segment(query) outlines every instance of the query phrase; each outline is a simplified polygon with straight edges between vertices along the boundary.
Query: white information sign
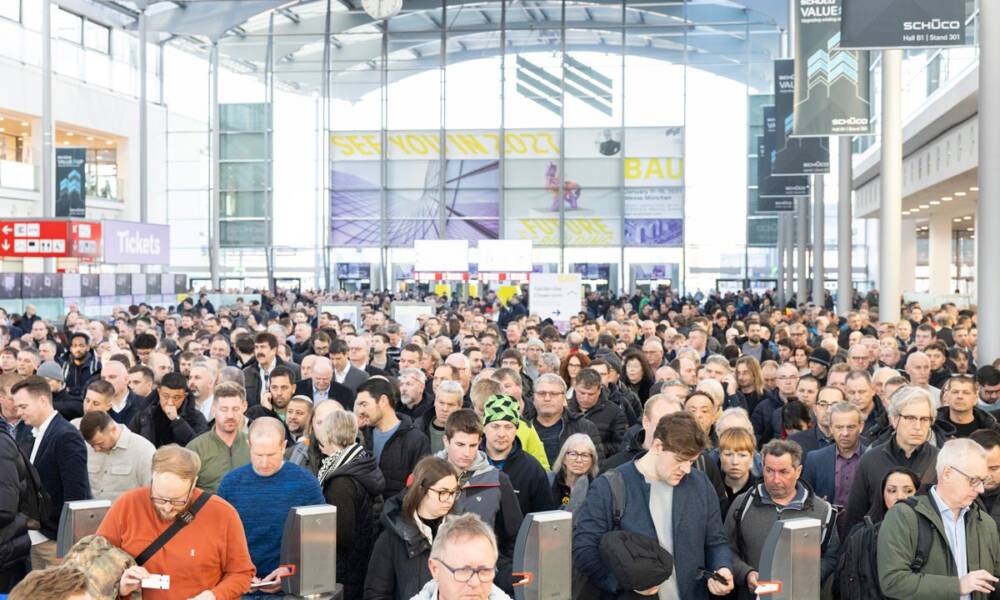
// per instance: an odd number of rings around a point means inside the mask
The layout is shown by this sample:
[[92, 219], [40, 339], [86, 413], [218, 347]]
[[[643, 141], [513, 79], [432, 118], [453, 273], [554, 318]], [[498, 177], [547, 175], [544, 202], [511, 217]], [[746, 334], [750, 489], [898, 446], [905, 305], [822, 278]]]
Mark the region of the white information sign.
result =
[[392, 319], [396, 322], [403, 328], [404, 338], [408, 340], [419, 328], [418, 318], [422, 315], [433, 316], [436, 312], [436, 306], [432, 304], [418, 303], [403, 303], [397, 302], [392, 304]]
[[414, 240], [414, 247], [416, 258], [414, 268], [415, 272], [467, 272], [469, 267], [469, 247], [467, 240]]
[[581, 311], [582, 285], [580, 273], [572, 274], [532, 274], [529, 286], [529, 294], [530, 312], [537, 314], [542, 320], [550, 318], [561, 331], [565, 331], [569, 323], [569, 319]]
[[353, 324], [356, 328], [360, 329], [361, 325], [361, 304], [353, 303], [346, 303], [344, 304], [325, 304], [320, 306], [320, 313], [327, 312], [341, 321], [346, 320]]

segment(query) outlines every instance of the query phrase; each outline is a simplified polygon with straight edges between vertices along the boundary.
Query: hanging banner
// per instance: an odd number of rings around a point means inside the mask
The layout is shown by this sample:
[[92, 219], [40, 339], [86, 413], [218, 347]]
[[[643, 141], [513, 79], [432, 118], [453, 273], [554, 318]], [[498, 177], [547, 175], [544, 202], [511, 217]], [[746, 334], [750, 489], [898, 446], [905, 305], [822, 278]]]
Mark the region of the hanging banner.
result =
[[778, 217], [748, 218], [747, 243], [748, 247], [767, 248], [772, 248], [776, 246], [778, 237]]
[[829, 137], [807, 138], [792, 138], [795, 80], [793, 59], [779, 59], [774, 61], [775, 119], [776, 126], [775, 139], [775, 153], [771, 168], [772, 175], [827, 174], [830, 170]]
[[758, 182], [757, 197], [757, 212], [763, 213], [794, 211], [794, 197], [786, 196], [761, 195], [765, 188], [770, 186], [770, 154], [767, 149], [763, 136], [757, 136], [757, 143], [758, 152], [757, 157]]
[[868, 52], [859, 50], [840, 50], [841, 0], [795, 0], [796, 13], [794, 25], [796, 29], [794, 54], [795, 74], [793, 136], [822, 137], [833, 135], [863, 135], [872, 133], [870, 114], [870, 77]]
[[843, 4], [840, 47], [858, 49], [911, 48], [933, 48], [966, 45], [966, 0], [841, 0]]
[[56, 148], [56, 175], [55, 190], [56, 198], [55, 217], [85, 218], [86, 207], [85, 200], [85, 180], [86, 148], [67, 148]]
[[793, 176], [781, 176], [773, 174], [772, 165], [775, 155], [775, 141], [777, 128], [775, 117], [775, 107], [768, 106], [763, 109], [764, 128], [763, 147], [758, 147], [758, 156], [764, 158], [760, 167], [766, 169], [763, 173], [767, 176], [759, 182], [759, 195], [762, 199], [770, 197], [794, 197], [810, 195], [809, 177], [803, 175]]

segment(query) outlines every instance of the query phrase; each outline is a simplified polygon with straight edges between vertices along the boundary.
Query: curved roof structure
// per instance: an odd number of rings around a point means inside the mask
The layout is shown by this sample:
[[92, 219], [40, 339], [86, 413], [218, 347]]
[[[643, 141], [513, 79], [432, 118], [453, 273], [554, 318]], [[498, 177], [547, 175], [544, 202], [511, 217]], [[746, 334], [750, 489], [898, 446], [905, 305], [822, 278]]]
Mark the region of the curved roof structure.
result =
[[[276, 85], [307, 94], [321, 89], [324, 54], [324, 33], [329, 27], [331, 80], [338, 89], [338, 97], [357, 97], [383, 84], [380, 66], [385, 58], [390, 81], [440, 66], [442, 50], [448, 63], [522, 52], [559, 51], [562, 47], [561, 33], [565, 28], [565, 50], [621, 54], [642, 56], [698, 68], [762, 88], [771, 79], [771, 61], [778, 55], [779, 33], [787, 27], [788, 0], [685, 0], [643, 1], [597, 0], [580, 1], [534, 0], [404, 0], [402, 12], [386, 22], [372, 20], [361, 8], [361, 0], [181, 0], [150, 2], [137, 0], [64, 0], [64, 4], [89, 2], [97, 10], [116, 12], [127, 28], [137, 28], [139, 9], [146, 9], [148, 32], [156, 32], [161, 43], [177, 43], [194, 52], [206, 53], [217, 40], [222, 61], [231, 68], [263, 76], [272, 51]], [[505, 30], [502, 50], [499, 29]]]

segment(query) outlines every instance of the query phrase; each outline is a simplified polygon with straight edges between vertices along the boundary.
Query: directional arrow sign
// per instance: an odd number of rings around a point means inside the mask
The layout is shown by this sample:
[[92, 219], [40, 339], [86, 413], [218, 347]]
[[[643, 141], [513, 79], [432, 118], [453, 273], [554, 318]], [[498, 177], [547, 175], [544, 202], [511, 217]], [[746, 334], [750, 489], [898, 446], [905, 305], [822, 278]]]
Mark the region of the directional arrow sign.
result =
[[10, 225], [4, 225], [2, 229], [3, 234], [5, 235], [9, 235], [13, 230]]

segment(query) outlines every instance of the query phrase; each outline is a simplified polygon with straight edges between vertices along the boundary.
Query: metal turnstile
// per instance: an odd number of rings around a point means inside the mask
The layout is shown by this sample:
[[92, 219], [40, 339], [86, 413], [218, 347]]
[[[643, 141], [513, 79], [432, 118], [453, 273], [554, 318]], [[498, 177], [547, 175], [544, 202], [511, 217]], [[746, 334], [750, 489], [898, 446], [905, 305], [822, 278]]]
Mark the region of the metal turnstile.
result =
[[280, 564], [293, 566], [293, 574], [283, 579], [283, 592], [298, 598], [318, 598], [329, 599], [340, 598], [343, 594], [343, 586], [336, 583], [336, 509], [333, 505], [323, 504], [308, 506], [294, 507], [290, 510], [284, 526], [280, 556]]
[[775, 522], [762, 550], [759, 568], [759, 581], [777, 583], [778, 591], [768, 592], [766, 597], [776, 600], [796, 600], [820, 597], [821, 553], [821, 521], [813, 518], [798, 518]]
[[63, 506], [57, 533], [57, 557], [64, 557], [76, 542], [88, 535], [96, 534], [97, 530], [111, 506], [111, 502], [107, 500], [85, 500], [66, 502]]
[[523, 521], [516, 540], [513, 563], [516, 600], [567, 600], [571, 599], [572, 549], [572, 514], [567, 511], [556, 510], [529, 514]]

